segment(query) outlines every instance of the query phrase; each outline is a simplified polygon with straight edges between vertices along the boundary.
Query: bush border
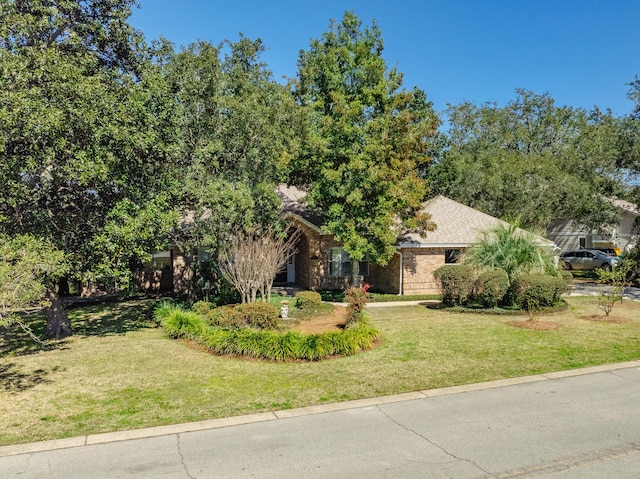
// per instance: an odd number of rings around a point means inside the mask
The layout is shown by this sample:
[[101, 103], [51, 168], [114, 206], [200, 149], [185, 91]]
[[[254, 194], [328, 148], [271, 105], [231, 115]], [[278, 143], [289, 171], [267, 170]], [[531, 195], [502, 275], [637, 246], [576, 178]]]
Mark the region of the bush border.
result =
[[362, 320], [356, 324], [342, 331], [332, 331], [324, 333], [308, 335], [294, 331], [281, 332], [272, 330], [260, 330], [248, 328], [240, 329], [229, 329], [211, 326], [204, 317], [193, 311], [171, 305], [160, 305], [154, 313], [155, 319], [172, 338], [194, 341], [216, 355], [227, 355], [274, 361], [316, 361], [333, 357], [351, 355], [372, 348], [380, 336], [379, 332]]

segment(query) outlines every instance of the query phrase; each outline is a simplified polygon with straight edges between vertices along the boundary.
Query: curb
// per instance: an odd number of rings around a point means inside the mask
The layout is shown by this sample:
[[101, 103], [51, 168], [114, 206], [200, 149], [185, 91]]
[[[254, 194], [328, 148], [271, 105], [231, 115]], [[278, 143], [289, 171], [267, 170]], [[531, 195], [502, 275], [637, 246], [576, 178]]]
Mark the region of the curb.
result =
[[101, 444], [177, 434], [249, 424], [345, 410], [376, 406], [393, 403], [509, 386], [607, 372], [635, 367], [640, 368], [640, 360], [596, 366], [572, 370], [545, 373], [528, 376], [490, 381], [479, 383], [404, 393], [386, 396], [370, 398], [284, 410], [252, 414], [187, 423], [105, 433], [46, 441], [5, 446], [0, 446], [0, 457]]

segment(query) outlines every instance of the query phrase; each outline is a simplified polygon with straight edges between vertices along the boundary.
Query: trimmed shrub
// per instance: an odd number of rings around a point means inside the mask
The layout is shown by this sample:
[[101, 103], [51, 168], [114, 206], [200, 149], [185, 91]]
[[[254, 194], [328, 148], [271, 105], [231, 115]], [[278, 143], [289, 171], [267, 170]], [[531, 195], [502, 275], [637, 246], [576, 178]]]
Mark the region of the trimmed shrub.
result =
[[245, 323], [250, 327], [260, 329], [275, 329], [278, 325], [279, 312], [277, 307], [273, 304], [264, 302], [255, 302], [237, 305], [235, 308], [236, 312], [242, 315]]
[[509, 280], [505, 270], [487, 270], [480, 273], [473, 284], [473, 295], [472, 302], [476, 303], [485, 308], [493, 308], [502, 303], [504, 298], [507, 293], [509, 286]]
[[205, 301], [199, 301], [194, 303], [191, 308], [193, 311], [206, 317], [208, 317], [212, 310], [216, 308], [216, 304], [211, 302]]
[[322, 302], [322, 298], [320, 294], [316, 292], [310, 291], [302, 291], [297, 293], [295, 297], [297, 301], [295, 306], [300, 309], [308, 309], [310, 310], [318, 308]]
[[511, 295], [514, 302], [519, 307], [528, 311], [533, 311], [542, 308], [554, 305], [560, 300], [560, 296], [566, 292], [568, 286], [563, 278], [545, 275], [541, 273], [519, 274], [513, 279], [511, 287]]
[[224, 328], [235, 329], [245, 328], [248, 326], [245, 320], [245, 318], [241, 311], [238, 311], [234, 305], [225, 305], [211, 310], [207, 316], [212, 326], [216, 326]]
[[278, 310], [276, 306], [270, 303], [258, 302], [236, 305], [230, 305], [222, 306], [211, 310], [205, 315], [211, 325], [231, 329], [255, 328], [258, 329], [275, 329], [278, 325]]
[[563, 280], [567, 286], [567, 292], [568, 290], [572, 284], [574, 279], [572, 271], [560, 269], [559, 271]]
[[457, 264], [455, 265], [446, 265], [439, 268], [434, 272], [435, 279], [440, 283], [442, 291], [442, 301], [445, 306], [458, 306], [466, 304], [473, 294], [473, 290], [475, 275], [475, 271], [473, 267], [467, 265]]

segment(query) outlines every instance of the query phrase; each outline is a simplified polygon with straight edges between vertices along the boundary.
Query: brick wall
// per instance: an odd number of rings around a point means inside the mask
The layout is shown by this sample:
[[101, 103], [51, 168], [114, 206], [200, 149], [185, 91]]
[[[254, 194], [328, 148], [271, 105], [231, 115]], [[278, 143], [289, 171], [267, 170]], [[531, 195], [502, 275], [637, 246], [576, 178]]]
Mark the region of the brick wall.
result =
[[407, 295], [416, 294], [440, 294], [440, 288], [433, 275], [434, 271], [445, 264], [445, 248], [412, 248], [402, 250], [403, 256], [403, 294]]
[[[323, 289], [341, 289], [349, 285], [349, 278], [338, 278], [329, 276], [328, 267], [328, 249], [342, 245], [330, 235], [322, 235], [315, 230], [302, 223], [296, 223], [296, 227], [303, 231], [297, 246], [296, 269], [296, 284], [306, 289], [312, 290]], [[434, 271], [445, 264], [445, 248], [408, 248], [402, 249], [403, 265], [403, 294], [440, 294], [440, 288], [433, 276]], [[363, 281], [369, 283], [374, 290], [395, 294], [399, 293], [400, 263], [400, 254], [395, 254], [387, 265], [383, 267], [370, 263], [368, 276], [362, 277]]]

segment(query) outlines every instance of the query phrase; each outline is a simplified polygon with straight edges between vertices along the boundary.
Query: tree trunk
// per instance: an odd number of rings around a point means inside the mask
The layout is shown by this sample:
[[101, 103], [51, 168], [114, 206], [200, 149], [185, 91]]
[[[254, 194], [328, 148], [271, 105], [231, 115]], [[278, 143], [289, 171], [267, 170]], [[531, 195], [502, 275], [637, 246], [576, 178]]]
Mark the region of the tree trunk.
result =
[[354, 261], [356, 260], [351, 259], [351, 286], [355, 287], [359, 287], [360, 285], [359, 263], [359, 261]]
[[69, 296], [70, 294], [70, 288], [68, 280], [66, 277], [61, 277], [58, 283], [58, 292], [59, 296], [64, 297]]
[[72, 335], [73, 333], [67, 314], [63, 306], [59, 296], [53, 284], [49, 283], [47, 286], [47, 297], [51, 304], [49, 307], [45, 308], [46, 320], [46, 336], [49, 338], [54, 338], [58, 339]]

